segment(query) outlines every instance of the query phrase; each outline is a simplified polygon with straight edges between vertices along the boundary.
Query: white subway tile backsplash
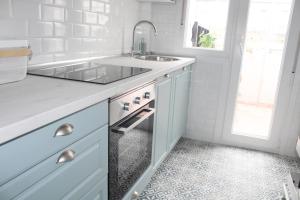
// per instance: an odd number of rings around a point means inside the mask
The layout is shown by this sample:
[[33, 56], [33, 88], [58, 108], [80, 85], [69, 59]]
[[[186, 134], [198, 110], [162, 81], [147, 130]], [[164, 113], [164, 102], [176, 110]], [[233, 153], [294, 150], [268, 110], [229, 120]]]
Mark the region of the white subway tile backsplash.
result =
[[67, 22], [74, 23], [82, 23], [83, 15], [82, 11], [73, 10], [69, 9], [68, 11], [67, 9]]
[[45, 38], [43, 39], [42, 40], [42, 49], [43, 53], [49, 53], [60, 52], [64, 51], [65, 46], [64, 41], [64, 39], [54, 38]]
[[97, 13], [89, 12], [84, 12], [84, 23], [91, 24], [97, 24], [98, 20], [98, 16]]
[[35, 53], [34, 55], [30, 61], [31, 65], [32, 64], [47, 63], [55, 61], [54, 60], [53, 58], [55, 57], [51, 54], [47, 54], [43, 55], [38, 54], [36, 55]]
[[72, 8], [73, 6], [73, 1], [71, 0], [54, 0], [54, 4], [60, 6]]
[[82, 51], [83, 47], [82, 49], [82, 39], [80, 38], [68, 38], [66, 42], [66, 50], [69, 52], [77, 52]]
[[7, 18], [11, 17], [11, 13], [10, 0], [1, 0], [0, 3], [0, 18]]
[[51, 6], [43, 6], [42, 9], [42, 19], [46, 21], [52, 21], [63, 22], [65, 19], [65, 13], [64, 8]]
[[27, 36], [27, 21], [22, 20], [4, 19], [0, 19], [0, 28], [1, 26], [0, 37], [2, 39], [14, 39], [18, 38], [23, 39]]
[[31, 48], [31, 49], [34, 53], [35, 54], [40, 54], [42, 51], [42, 39], [40, 38], [32, 38], [30, 39], [29, 40], [29, 44]]
[[44, 37], [53, 36], [54, 32], [54, 30], [53, 23], [49, 22], [29, 21], [29, 32], [30, 36], [35, 37]]
[[57, 53], [53, 55], [55, 57], [53, 59], [56, 61], [60, 61], [65, 60], [65, 59], [68, 55], [64, 53]]
[[74, 6], [75, 9], [82, 10], [90, 10], [90, 0], [73, 0]]
[[111, 12], [110, 6], [111, 5], [107, 4], [105, 6], [105, 13], [108, 14]]
[[37, 2], [30, 2], [22, 0], [14, 0], [12, 1], [13, 5], [13, 16], [16, 18], [27, 19], [31, 19], [40, 20], [41, 18], [41, 7], [39, 3]]
[[[33, 53], [33, 57], [30, 63], [34, 64], [46, 62], [51, 62], [56, 60], [73, 59], [91, 56], [114, 55], [123, 51], [129, 52], [131, 34], [133, 26], [139, 19], [138, 9], [140, 4], [137, 0], [0, 0], [0, 39], [26, 39], [30, 42]], [[124, 29], [128, 30], [128, 34], [124, 37]], [[147, 13], [147, 8], [142, 10]]]
[[101, 38], [99, 37], [104, 37], [105, 33], [105, 31], [103, 27], [104, 26], [96, 25], [92, 25], [91, 28], [91, 35], [92, 37], [96, 37]]
[[90, 33], [90, 26], [88, 25], [78, 24], [74, 24], [73, 27], [73, 36], [78, 37], [88, 37]]
[[70, 24], [63, 23], [59, 23], [55, 22], [54, 25], [54, 32], [55, 36], [66, 37], [71, 36], [72, 34], [72, 25]]
[[96, 45], [97, 39], [85, 38], [82, 40], [82, 47], [84, 51], [90, 51], [88, 50], [93, 49], [93, 51], [96, 51], [97, 43]]
[[41, 0], [42, 3], [47, 4], [53, 4], [54, 2], [54, 0]]
[[102, 14], [105, 10], [105, 5], [108, 5], [102, 2], [103, 1], [96, 0], [92, 0], [92, 4], [91, 9], [93, 12], [102, 12]]
[[99, 22], [98, 23], [102, 25], [106, 25], [109, 20], [109, 17], [108, 16], [103, 14], [99, 14], [98, 18]]

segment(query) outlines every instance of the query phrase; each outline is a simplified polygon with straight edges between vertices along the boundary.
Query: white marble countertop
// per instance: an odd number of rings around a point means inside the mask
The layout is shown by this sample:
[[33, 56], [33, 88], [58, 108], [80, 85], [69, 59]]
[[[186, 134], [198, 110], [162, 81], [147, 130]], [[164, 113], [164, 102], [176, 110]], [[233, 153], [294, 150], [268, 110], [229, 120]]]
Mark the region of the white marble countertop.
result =
[[116, 95], [120, 94], [128, 90], [153, 80], [160, 76], [195, 62], [194, 58], [182, 58], [178, 61], [168, 62], [162, 62], [144, 61], [129, 57], [112, 57], [99, 60], [101, 63], [127, 66], [151, 68], [152, 71], [106, 85], [88, 83], [59, 79], [35, 76], [27, 76], [27, 78], [18, 82], [0, 85], [0, 144], [2, 144], [47, 124], [78, 111]]

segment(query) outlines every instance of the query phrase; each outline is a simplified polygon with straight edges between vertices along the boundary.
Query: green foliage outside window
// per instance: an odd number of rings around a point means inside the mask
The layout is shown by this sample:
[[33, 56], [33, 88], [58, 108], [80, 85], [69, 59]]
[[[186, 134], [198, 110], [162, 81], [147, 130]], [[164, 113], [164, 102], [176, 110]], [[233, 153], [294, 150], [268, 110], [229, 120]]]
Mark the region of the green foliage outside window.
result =
[[212, 36], [212, 35], [208, 33], [209, 34], [201, 34], [199, 35], [198, 44], [199, 47], [208, 48], [215, 48], [215, 42], [216, 38]]

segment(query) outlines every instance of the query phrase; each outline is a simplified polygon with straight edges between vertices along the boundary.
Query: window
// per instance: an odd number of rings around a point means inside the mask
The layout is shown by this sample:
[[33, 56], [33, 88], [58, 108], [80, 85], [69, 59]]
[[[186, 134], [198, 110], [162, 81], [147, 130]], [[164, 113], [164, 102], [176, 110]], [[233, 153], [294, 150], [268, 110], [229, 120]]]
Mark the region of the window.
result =
[[187, 14], [187, 20], [186, 25], [184, 46], [188, 48], [205, 48], [219, 50], [223, 50], [225, 41], [227, 23], [229, 4], [229, 0], [189, 0], [188, 3], [186, 12]]

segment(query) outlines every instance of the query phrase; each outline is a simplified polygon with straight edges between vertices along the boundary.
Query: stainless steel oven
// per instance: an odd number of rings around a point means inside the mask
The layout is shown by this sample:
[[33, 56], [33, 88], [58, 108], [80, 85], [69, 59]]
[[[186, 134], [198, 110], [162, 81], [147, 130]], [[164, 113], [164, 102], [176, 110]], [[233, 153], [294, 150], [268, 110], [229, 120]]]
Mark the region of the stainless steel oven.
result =
[[152, 151], [153, 127], [153, 120], [155, 111], [154, 104], [155, 95], [153, 82], [144, 86], [112, 99], [110, 102], [110, 122], [109, 145], [109, 199], [114, 200], [121, 200], [124, 196], [147, 169], [151, 163]]

